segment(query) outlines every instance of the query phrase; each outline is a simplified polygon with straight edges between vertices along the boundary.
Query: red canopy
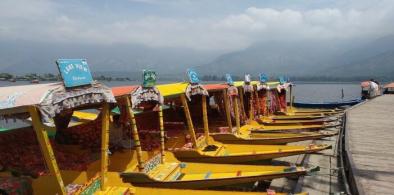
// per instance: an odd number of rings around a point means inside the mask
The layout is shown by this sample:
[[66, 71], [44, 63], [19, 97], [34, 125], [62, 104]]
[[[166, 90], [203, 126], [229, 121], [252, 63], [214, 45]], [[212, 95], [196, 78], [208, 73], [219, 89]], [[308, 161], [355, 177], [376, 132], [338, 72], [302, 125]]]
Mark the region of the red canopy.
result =
[[230, 86], [227, 84], [206, 84], [202, 86], [208, 91], [221, 90], [226, 89]]
[[113, 87], [111, 88], [112, 90], [113, 95], [116, 97], [129, 94], [133, 93], [139, 86], [135, 85], [136, 86], [123, 86]]

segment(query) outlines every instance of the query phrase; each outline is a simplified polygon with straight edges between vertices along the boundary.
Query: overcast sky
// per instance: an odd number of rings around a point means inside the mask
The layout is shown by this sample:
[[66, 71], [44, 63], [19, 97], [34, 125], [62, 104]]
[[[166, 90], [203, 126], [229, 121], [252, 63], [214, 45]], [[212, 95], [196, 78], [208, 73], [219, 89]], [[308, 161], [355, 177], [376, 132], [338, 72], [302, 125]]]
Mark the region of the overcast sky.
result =
[[153, 47], [173, 47], [188, 48], [200, 50], [215, 50], [230, 51], [244, 48], [256, 42], [270, 40], [331, 40], [340, 41], [355, 38], [375, 38], [394, 33], [394, 0], [386, 0], [284, 0], [196, 0], [94, 0], [59, 0], [55, 1], [43, 0], [0, 0], [0, 40], [22, 40], [44, 42], [69, 42], [104, 44], [129, 43], [138, 43]]

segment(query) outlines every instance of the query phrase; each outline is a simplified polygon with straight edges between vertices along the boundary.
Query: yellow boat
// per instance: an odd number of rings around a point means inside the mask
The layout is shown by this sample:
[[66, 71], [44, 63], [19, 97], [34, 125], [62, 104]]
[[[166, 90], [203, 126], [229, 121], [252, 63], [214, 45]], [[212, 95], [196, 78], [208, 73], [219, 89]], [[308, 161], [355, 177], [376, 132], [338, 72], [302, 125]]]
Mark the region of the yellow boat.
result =
[[[225, 144], [225, 145], [215, 141], [210, 135], [209, 130], [206, 106], [207, 101], [205, 95], [195, 95], [196, 93], [190, 98], [201, 98], [201, 104], [198, 103], [190, 106], [192, 107], [200, 105], [202, 109], [202, 119], [204, 124], [202, 130], [203, 135], [199, 137], [196, 136], [194, 124], [200, 117], [194, 117], [193, 122], [189, 109], [189, 104], [187, 101], [185, 91], [186, 93], [189, 83], [175, 83], [177, 84], [157, 85], [166, 102], [180, 102], [183, 107], [184, 114], [186, 119], [186, 123], [188, 127], [188, 132], [191, 137], [192, 148], [185, 149], [184, 145], [187, 144], [184, 140], [177, 140], [176, 143], [168, 143], [174, 154], [177, 158], [183, 161], [205, 162], [216, 163], [241, 163], [253, 161], [264, 160], [287, 156], [320, 151], [329, 148], [329, 145], [294, 146], [257, 145]], [[177, 115], [177, 110], [172, 110], [173, 115]], [[206, 93], [203, 88], [200, 89], [202, 93]], [[199, 128], [196, 129], [198, 132]], [[166, 112], [171, 112], [170, 110]]]
[[[216, 164], [179, 162], [170, 152], [165, 152], [164, 158], [164, 162], [160, 161], [161, 155], [159, 153], [148, 158], [149, 152], [142, 152], [142, 158], [145, 159], [144, 164], [144, 169], [140, 172], [138, 163], [135, 157], [136, 154], [126, 152], [124, 153], [116, 153], [110, 160], [111, 164], [109, 168], [110, 172], [121, 172], [120, 176], [124, 182], [130, 183], [134, 186], [169, 188], [184, 189], [203, 189], [215, 187], [219, 187], [252, 183], [264, 180], [270, 180], [275, 178], [290, 177], [298, 176], [307, 174], [308, 170], [302, 167], [276, 166], [241, 165]], [[120, 169], [119, 167], [126, 167]]]
[[[56, 83], [22, 86], [2, 87], [1, 93], [0, 97], [6, 99], [13, 97], [15, 101], [9, 104], [3, 104], [0, 108], [0, 116], [13, 117], [21, 119], [25, 119], [31, 117], [32, 127], [28, 127], [16, 129], [11, 129], [6, 132], [0, 132], [1, 136], [13, 136], [12, 143], [0, 144], [4, 146], [13, 147], [6, 150], [2, 150], [0, 157], [9, 157], [16, 146], [18, 153], [12, 155], [24, 155], [19, 158], [15, 159], [11, 162], [7, 159], [1, 160], [5, 169], [0, 174], [2, 182], [13, 182], [21, 184], [18, 190], [26, 190], [25, 194], [79, 194], [89, 192], [92, 194], [98, 191], [105, 192], [108, 190], [106, 171], [107, 159], [108, 155], [107, 151], [106, 138], [108, 138], [109, 111], [110, 103], [116, 103], [110, 89], [98, 83], [95, 82], [88, 86], [84, 86], [66, 90], [63, 83]], [[102, 112], [102, 119], [99, 124], [102, 129], [102, 150], [98, 153], [99, 161], [101, 165], [98, 169], [93, 170], [89, 172], [80, 170], [76, 171], [70, 171], [59, 167], [59, 165], [72, 169], [76, 168], [77, 164], [58, 164], [58, 159], [63, 162], [67, 162], [68, 159], [59, 157], [58, 151], [61, 150], [64, 156], [71, 146], [55, 143], [51, 144], [48, 134], [49, 130], [48, 124], [55, 124], [56, 129], [67, 129], [72, 110], [77, 109], [86, 109], [88, 108], [101, 108]], [[129, 187], [110, 186], [123, 193], [129, 191]], [[2, 189], [12, 194], [14, 189]], [[14, 173], [24, 175], [21, 177], [14, 177]], [[65, 102], [69, 102], [68, 106], [61, 106]], [[54, 150], [53, 144], [60, 149]], [[0, 139], [6, 143], [8, 139]], [[85, 101], [80, 101], [82, 96]], [[19, 141], [22, 145], [17, 145]], [[73, 155], [79, 155], [74, 152]], [[0, 100], [4, 103], [4, 99]], [[53, 109], [55, 106], [57, 110]]]
[[[31, 194], [132, 194], [139, 195], [150, 194], [154, 195], [167, 194], [196, 194], [203, 195], [222, 194], [226, 195], [241, 194], [247, 195], [262, 194], [267, 194], [262, 192], [231, 192], [200, 190], [196, 191], [186, 190], [137, 187], [123, 181], [119, 174], [119, 170], [127, 171], [127, 166], [122, 166], [126, 159], [118, 156], [122, 156], [128, 159], [127, 154], [118, 153], [108, 156], [108, 141], [107, 143], [109, 128], [109, 104], [115, 100], [108, 94], [102, 94], [107, 101], [97, 104], [72, 104], [77, 107], [68, 107], [67, 110], [61, 110], [57, 117], [53, 118], [57, 128], [68, 128], [66, 123], [61, 122], [70, 117], [70, 109], [74, 110], [90, 108], [101, 108], [101, 116], [96, 125], [101, 126], [100, 131], [103, 145], [97, 155], [100, 159], [88, 164], [86, 169], [82, 170], [65, 170], [59, 166], [59, 156], [55, 156], [58, 150], [53, 150], [54, 144], [49, 143], [48, 129], [50, 128], [40, 120], [52, 115], [43, 115], [41, 110], [46, 108], [43, 102], [47, 102], [45, 97], [55, 97], [47, 95], [62, 89], [62, 84], [42, 84], [40, 85], [2, 87], [0, 97], [6, 99], [16, 92], [20, 94], [15, 100], [14, 104], [0, 107], [0, 116], [13, 117], [24, 119], [28, 117], [32, 117], [32, 127], [6, 130], [0, 132], [0, 136], [12, 133], [13, 140], [5, 139], [0, 139], [2, 145], [5, 146], [3, 142], [8, 140], [14, 143], [10, 147], [19, 147], [18, 152], [27, 151], [33, 155], [38, 155], [42, 154], [44, 166], [48, 169], [43, 175], [40, 174], [33, 177], [29, 176], [27, 170], [23, 170], [19, 171], [7, 164], [2, 164], [4, 169], [0, 172], [1, 182], [23, 182], [23, 185], [31, 183], [31, 186], [26, 186], [26, 193]], [[269, 171], [275, 172], [277, 176], [281, 175], [283, 176], [288, 175], [293, 176], [305, 174], [305, 170], [300, 167], [272, 167], [272, 169], [259, 167], [261, 178], [269, 178]], [[56, 147], [61, 147], [61, 151], [70, 151], [76, 154], [84, 152], [76, 145], [70, 145], [56, 144]], [[195, 164], [187, 164], [187, 167], [182, 170], [186, 173], [193, 175], [200, 165]], [[252, 169], [245, 167], [239, 167], [240, 175], [244, 174], [245, 179]], [[30, 140], [22, 145], [15, 146], [17, 137]], [[35, 151], [30, 144], [37, 144], [39, 152]], [[69, 99], [67, 98], [62, 101], [75, 101], [79, 98]], [[29, 163], [33, 162], [37, 159], [27, 159]], [[15, 173], [24, 175], [17, 177], [13, 176]], [[88, 98], [89, 94], [85, 92], [84, 99]], [[0, 158], [9, 156], [1, 153]], [[24, 188], [18, 187], [19, 192], [25, 190]], [[36, 135], [38, 143], [33, 142]], [[8, 193], [10, 189], [1, 188]], [[2, 163], [7, 162], [7, 159], [2, 159]], [[135, 154], [127, 153], [132, 155], [135, 160]], [[57, 106], [50, 104], [45, 104], [48, 106]], [[97, 97], [97, 92], [93, 94]], [[97, 84], [94, 88], [98, 89]], [[215, 170], [220, 169], [217, 166]], [[166, 155], [170, 156], [171, 152]], [[108, 166], [108, 158], [110, 163]], [[231, 173], [229, 169], [226, 170]]]
[[[113, 172], [120, 172], [124, 182], [128, 182], [134, 185], [152, 187], [178, 188], [195, 189], [224, 186], [248, 183], [257, 181], [290, 176], [297, 176], [306, 174], [306, 170], [301, 167], [277, 166], [259, 166], [239, 165], [217, 164], [218, 165], [195, 163], [182, 163], [177, 160], [176, 155], [176, 151], [165, 151], [163, 109], [160, 101], [162, 98], [155, 88], [146, 88], [138, 87], [136, 90], [132, 87], [117, 87], [112, 89], [117, 98], [121, 119], [126, 113], [132, 128], [132, 133], [136, 150], [128, 150], [113, 154], [110, 158], [110, 165], [109, 170]], [[140, 140], [139, 129], [147, 127], [152, 128], [159, 129], [160, 143], [159, 152], [155, 151], [144, 151], [142, 147], [144, 143]], [[132, 107], [144, 110], [135, 116]], [[137, 103], [131, 104], [131, 99], [137, 100]], [[143, 122], [148, 118], [148, 123]], [[154, 122], [154, 116], [156, 116], [156, 122]], [[167, 141], [173, 141], [171, 138]], [[151, 144], [154, 141], [150, 140]]]
[[313, 119], [309, 120], [305, 119], [301, 120], [274, 120], [268, 117], [262, 117], [257, 121], [261, 124], [269, 126], [270, 125], [283, 125], [294, 124], [311, 125], [311, 124], [320, 125], [327, 123], [338, 121], [338, 119], [337, 118], [333, 118], [317, 119]]
[[[175, 83], [177, 84], [158, 85], [159, 92], [164, 95], [164, 97], [167, 102], [179, 101], [180, 98], [183, 105], [183, 111], [187, 119], [188, 131], [192, 138], [192, 143], [193, 147], [185, 149], [186, 141], [181, 139], [168, 139], [166, 146], [179, 159], [183, 161], [208, 162], [219, 163], [238, 163], [262, 160], [264, 160], [292, 155], [316, 152], [329, 148], [329, 145], [294, 146], [263, 146], [259, 145], [264, 140], [269, 141], [273, 144], [282, 144], [287, 141], [294, 140], [303, 140], [302, 136], [319, 137], [332, 136], [329, 134], [308, 134], [310, 135], [301, 134], [297, 136], [293, 134], [287, 134], [287, 139], [282, 140], [273, 138], [264, 137], [260, 135], [250, 135], [255, 137], [256, 145], [246, 145], [228, 144], [224, 145], [218, 142], [214, 141], [208, 131], [208, 136], [203, 136], [197, 137], [194, 131], [194, 126], [190, 114], [189, 109], [184, 92], [187, 86], [187, 83]], [[113, 89], [115, 96], [122, 96], [131, 93], [136, 87], [118, 87]], [[164, 111], [171, 115], [176, 115], [176, 111], [169, 109]], [[244, 132], [244, 128], [241, 128], [241, 132]], [[119, 93], [118, 91], [123, 91], [123, 93]], [[130, 91], [126, 92], [128, 88]], [[179, 122], [183, 124], [183, 121]], [[239, 138], [243, 138], [241, 135]], [[211, 151], [207, 151], [208, 148]], [[179, 133], [183, 134], [184, 132]]]
[[230, 144], [263, 144], [268, 145], [287, 144], [287, 143], [303, 141], [308, 140], [319, 139], [333, 136], [339, 134], [336, 132], [329, 132], [323, 131], [318, 133], [311, 132], [289, 133], [254, 133], [246, 132], [245, 134], [217, 133], [212, 133], [210, 134], [214, 139], [223, 143]]
[[[239, 98], [235, 95], [229, 97], [228, 92], [230, 86], [226, 84], [208, 84], [204, 86], [210, 94], [215, 100], [215, 105], [210, 110], [211, 116], [209, 121], [211, 128], [219, 130], [225, 126], [226, 130], [225, 132], [215, 131], [214, 132], [210, 131], [210, 135], [217, 141], [224, 143], [241, 144], [285, 144], [290, 142], [294, 142], [313, 139], [317, 139], [332, 136], [337, 134], [337, 132], [313, 132], [291, 133], [267, 133], [263, 134], [257, 133], [252, 133], [252, 131], [248, 131], [244, 128], [240, 132], [240, 120], [238, 104]], [[303, 122], [308, 123], [322, 125], [325, 121], [320, 121], [307, 122]], [[277, 125], [290, 125], [286, 123], [281, 123]], [[235, 118], [235, 125], [232, 121], [231, 118]], [[293, 126], [295, 124], [304, 124], [302, 123], [296, 123], [292, 122]], [[231, 101], [234, 106], [229, 106]], [[225, 121], [221, 120], [226, 117]], [[231, 116], [232, 112], [235, 116]], [[273, 123], [273, 120], [269, 121]]]

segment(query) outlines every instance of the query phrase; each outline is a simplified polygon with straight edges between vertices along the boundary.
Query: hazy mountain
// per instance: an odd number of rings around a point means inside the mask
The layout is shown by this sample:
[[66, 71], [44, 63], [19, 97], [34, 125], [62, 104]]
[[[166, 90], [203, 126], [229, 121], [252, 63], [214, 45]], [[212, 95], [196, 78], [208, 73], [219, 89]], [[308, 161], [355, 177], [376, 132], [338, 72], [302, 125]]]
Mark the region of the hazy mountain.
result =
[[210, 52], [203, 52], [189, 49], [171, 48], [151, 48], [141, 45], [133, 44], [99, 45], [77, 44], [51, 44], [31, 42], [0, 42], [0, 72], [5, 72], [21, 74], [34, 72], [41, 73], [57, 73], [57, 68], [54, 61], [59, 58], [86, 58], [93, 72], [108, 72], [124, 74], [130, 72], [139, 72], [143, 69], [150, 68], [164, 74], [175, 74], [181, 72], [185, 72], [186, 69], [200, 64], [204, 64], [212, 60], [217, 54]]
[[269, 75], [277, 75], [281, 74], [293, 76], [304, 76], [353, 77], [366, 76], [371, 77], [389, 77], [394, 71], [394, 36], [387, 36], [374, 41], [366, 42], [363, 40], [354, 40], [340, 43], [318, 42], [268, 42], [256, 44], [243, 50], [229, 53], [220, 56], [210, 63], [196, 68], [204, 74], [220, 74], [229, 73], [237, 75], [242, 75], [246, 72], [256, 76], [261, 72], [267, 73]]
[[363, 40], [353, 40], [346, 42], [336, 42], [274, 41], [257, 43], [245, 49], [220, 55], [209, 51], [200, 51], [176, 48], [152, 48], [141, 45], [133, 44], [99, 45], [77, 44], [50, 44], [31, 42], [0, 42], [0, 72], [5, 72], [21, 74], [28, 73], [57, 73], [55, 60], [59, 58], [87, 58], [92, 70], [96, 76], [101, 75], [121, 77], [139, 77], [141, 70], [149, 68], [158, 71], [161, 78], [179, 80], [185, 77], [184, 71], [190, 67], [194, 67], [203, 75], [222, 75], [226, 73], [231, 73], [235, 75], [242, 75], [247, 72], [255, 76], [262, 72], [272, 76], [282, 74], [292, 76], [305, 76], [354, 77], [390, 77], [394, 72], [394, 36], [388, 36], [367, 43]]
[[319, 42], [286, 42], [272, 41], [270, 42], [259, 43], [240, 51], [230, 53], [222, 55], [217, 58], [212, 62], [206, 65], [199, 66], [197, 69], [203, 73], [207, 74], [211, 73], [220, 74], [229, 73], [239, 75], [246, 73], [252, 73], [254, 76], [261, 72], [271, 75], [276, 75], [281, 74], [297, 76], [302, 75], [308, 75], [324, 67], [329, 66], [329, 60], [343, 52], [344, 48], [339, 45]]
[[337, 57], [337, 61], [335, 65], [322, 71], [326, 75], [332, 75], [340, 77], [378, 77], [388, 79], [394, 79], [394, 36], [387, 36], [368, 43], [361, 46], [348, 51], [341, 55]]

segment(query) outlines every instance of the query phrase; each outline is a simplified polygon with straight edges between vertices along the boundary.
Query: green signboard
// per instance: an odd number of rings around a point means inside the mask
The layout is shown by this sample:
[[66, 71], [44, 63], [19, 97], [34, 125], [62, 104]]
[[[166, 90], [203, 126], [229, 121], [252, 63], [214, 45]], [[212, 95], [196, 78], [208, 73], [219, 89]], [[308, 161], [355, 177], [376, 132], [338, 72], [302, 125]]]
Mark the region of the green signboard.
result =
[[143, 70], [143, 87], [154, 87], [156, 84], [156, 73], [155, 71], [147, 70]]

